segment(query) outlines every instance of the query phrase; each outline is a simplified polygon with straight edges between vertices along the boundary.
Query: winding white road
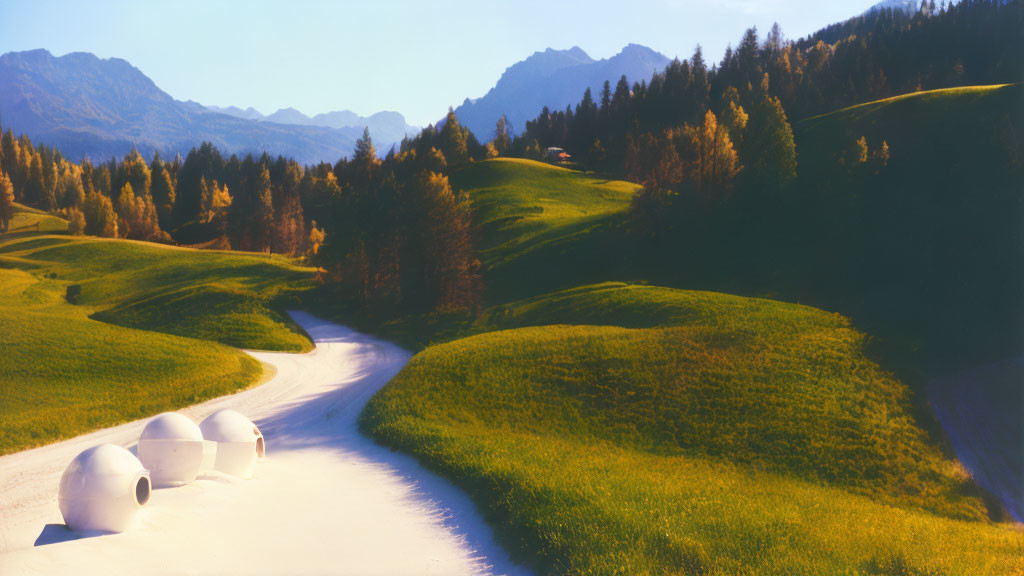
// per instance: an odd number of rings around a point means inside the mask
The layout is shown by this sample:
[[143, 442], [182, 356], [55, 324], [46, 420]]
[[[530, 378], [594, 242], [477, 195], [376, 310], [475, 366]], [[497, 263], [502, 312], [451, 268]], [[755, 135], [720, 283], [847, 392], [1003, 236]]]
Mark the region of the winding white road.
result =
[[105, 441], [132, 448], [145, 424], [143, 420], [92, 433], [49, 446], [0, 457], [0, 574], [106, 574], [527, 574], [526, 570], [510, 561], [466, 495], [408, 457], [378, 446], [357, 432], [357, 417], [368, 399], [403, 367], [411, 355], [396, 346], [298, 312], [292, 316], [314, 338], [316, 350], [303, 355], [251, 352], [253, 356], [277, 368], [277, 375], [263, 386], [181, 410], [197, 421], [219, 408], [232, 407], [256, 421], [267, 439], [267, 455], [251, 480], [241, 480], [214, 473], [184, 487], [155, 490], [136, 527], [122, 534], [79, 538], [65, 527], [55, 499], [63, 469], [79, 451]]

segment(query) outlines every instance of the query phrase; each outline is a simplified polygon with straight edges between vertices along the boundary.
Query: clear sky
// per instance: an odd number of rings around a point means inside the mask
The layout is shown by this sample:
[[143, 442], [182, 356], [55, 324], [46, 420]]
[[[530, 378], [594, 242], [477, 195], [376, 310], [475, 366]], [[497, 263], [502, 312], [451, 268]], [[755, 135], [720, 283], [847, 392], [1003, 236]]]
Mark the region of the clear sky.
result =
[[399, 110], [414, 124], [424, 125], [440, 118], [449, 106], [484, 94], [508, 66], [546, 47], [563, 49], [578, 45], [595, 58], [609, 58], [630, 42], [646, 45], [671, 57], [687, 58], [699, 42], [709, 60], [718, 61], [728, 43], [736, 44], [746, 27], [756, 25], [762, 35], [777, 20], [788, 38], [797, 38], [863, 11], [878, 0], [651, 0], [578, 2], [565, 0], [434, 0], [419, 2], [391, 0], [269, 2], [260, 0], [112, 1], [0, 0], [0, 52], [45, 48], [57, 55], [80, 50], [128, 60], [174, 98], [224, 106], [254, 107], [265, 114], [290, 105], [309, 115], [346, 108], [365, 115], [381, 110]]

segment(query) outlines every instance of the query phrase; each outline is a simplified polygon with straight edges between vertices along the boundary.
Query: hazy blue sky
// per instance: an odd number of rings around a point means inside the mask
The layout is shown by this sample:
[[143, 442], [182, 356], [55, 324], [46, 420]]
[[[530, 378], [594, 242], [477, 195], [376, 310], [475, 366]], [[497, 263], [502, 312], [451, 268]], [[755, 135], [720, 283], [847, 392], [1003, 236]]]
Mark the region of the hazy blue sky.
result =
[[736, 44], [744, 29], [755, 24], [762, 34], [777, 20], [788, 37], [796, 38], [861, 12], [878, 0], [635, 0], [629, 2], [545, 0], [439, 0], [416, 2], [394, 0], [269, 2], [263, 1], [108, 1], [0, 0], [0, 52], [45, 48], [58, 55], [80, 50], [130, 61], [175, 98], [219, 105], [253, 106], [265, 114], [290, 105], [308, 114], [348, 108], [364, 115], [384, 109], [401, 111], [412, 123], [425, 124], [442, 116], [448, 106], [486, 93], [507, 66], [547, 47], [563, 49], [578, 45], [595, 58], [611, 57], [629, 42], [647, 45], [669, 56], [689, 57], [697, 42], [703, 45], [707, 59], [718, 62], [727, 44]]

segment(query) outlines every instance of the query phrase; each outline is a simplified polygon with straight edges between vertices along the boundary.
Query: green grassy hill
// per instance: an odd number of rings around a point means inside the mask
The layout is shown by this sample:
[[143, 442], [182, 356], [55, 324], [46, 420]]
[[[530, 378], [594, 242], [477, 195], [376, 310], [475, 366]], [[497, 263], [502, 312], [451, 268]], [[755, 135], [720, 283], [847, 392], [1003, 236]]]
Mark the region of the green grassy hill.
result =
[[453, 186], [468, 193], [473, 203], [489, 302], [498, 302], [531, 295], [556, 288], [564, 288], [592, 280], [600, 280], [613, 260], [610, 253], [621, 254], [621, 226], [630, 201], [638, 186], [627, 182], [610, 180], [547, 164], [524, 159], [495, 159], [473, 164], [452, 174], [450, 179]]
[[[129, 241], [49, 235], [45, 232], [63, 229], [63, 221], [53, 216], [19, 207], [11, 233], [0, 235], [0, 385], [0, 455], [191, 404], [246, 388], [258, 380], [262, 371], [256, 361], [229, 346], [295, 351], [310, 349], [309, 339], [295, 330], [275, 306], [310, 284], [311, 272], [281, 260], [256, 255], [204, 252]], [[36, 221], [43, 233], [35, 232]]]
[[984, 503], [958, 463], [944, 458], [914, 422], [906, 387], [863, 355], [864, 338], [841, 317], [808, 307], [711, 293], [611, 283], [557, 292], [488, 310], [471, 329], [485, 333], [426, 348], [368, 404], [362, 428], [387, 444], [409, 451], [465, 487], [477, 500], [511, 547], [546, 572], [611, 574], [698, 573], [815, 574], [1006, 574], [1019, 560], [1022, 532], [989, 523]]
[[[1022, 528], [988, 518], [1002, 517], [997, 505], [972, 482], [965, 470], [938, 447], [922, 401], [890, 369], [917, 377], [1020, 349], [1022, 245], [1005, 240], [1019, 237], [1021, 206], [1021, 85], [925, 92], [852, 107], [796, 124], [800, 177], [782, 228], [801, 240], [794, 245], [741, 243], [768, 273], [741, 271], [743, 260], [713, 259], [709, 285], [750, 294], [767, 294], [845, 313], [855, 321], [814, 308], [766, 300], [606, 281], [639, 278], [682, 286], [705, 273], [678, 262], [653, 266], [624, 229], [631, 186], [526, 161], [485, 161], [453, 174], [452, 183], [468, 192], [475, 205], [490, 306], [477, 319], [401, 327], [394, 332], [408, 342], [432, 342], [367, 406], [362, 428], [386, 444], [411, 453], [470, 491], [512, 550], [545, 573], [638, 574], [1021, 574]], [[890, 161], [851, 165], [848, 152], [862, 135], [873, 152], [888, 142]]]

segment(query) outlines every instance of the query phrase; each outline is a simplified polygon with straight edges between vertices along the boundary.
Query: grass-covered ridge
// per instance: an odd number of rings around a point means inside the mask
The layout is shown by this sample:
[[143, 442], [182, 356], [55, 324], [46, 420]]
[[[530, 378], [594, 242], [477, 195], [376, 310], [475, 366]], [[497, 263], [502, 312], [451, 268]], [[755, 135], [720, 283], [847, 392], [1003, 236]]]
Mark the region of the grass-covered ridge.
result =
[[863, 355], [864, 338], [844, 318], [808, 307], [711, 293], [612, 283], [557, 292], [488, 310], [473, 329], [489, 332], [426, 348], [367, 405], [362, 428], [386, 443], [411, 452], [468, 488], [513, 547], [547, 573], [661, 573], [666, 572], [788, 574], [887, 574], [902, 562], [914, 574], [1005, 574], [1019, 557], [1020, 531], [988, 524], [985, 507], [959, 465], [943, 457], [912, 420], [907, 388]]
[[611, 180], [531, 160], [504, 158], [475, 163], [451, 174], [452, 186], [468, 193], [474, 206], [474, 223], [477, 229], [489, 298], [492, 302], [533, 294], [542, 290], [579, 284], [583, 278], [598, 274], [608, 262], [606, 249], [614, 240], [616, 227], [620, 224], [638, 186], [629, 182]]
[[[0, 235], [0, 378], [0, 455], [228, 394], [256, 383], [262, 371], [257, 361], [230, 346], [298, 351], [310, 348], [307, 337], [293, 330], [273, 302], [305, 287], [311, 275], [308, 270], [258, 255], [203, 252], [128, 241], [46, 235], [63, 221], [46, 214], [20, 208], [13, 221], [28, 227]], [[41, 222], [42, 233], [35, 233], [35, 221]]]

